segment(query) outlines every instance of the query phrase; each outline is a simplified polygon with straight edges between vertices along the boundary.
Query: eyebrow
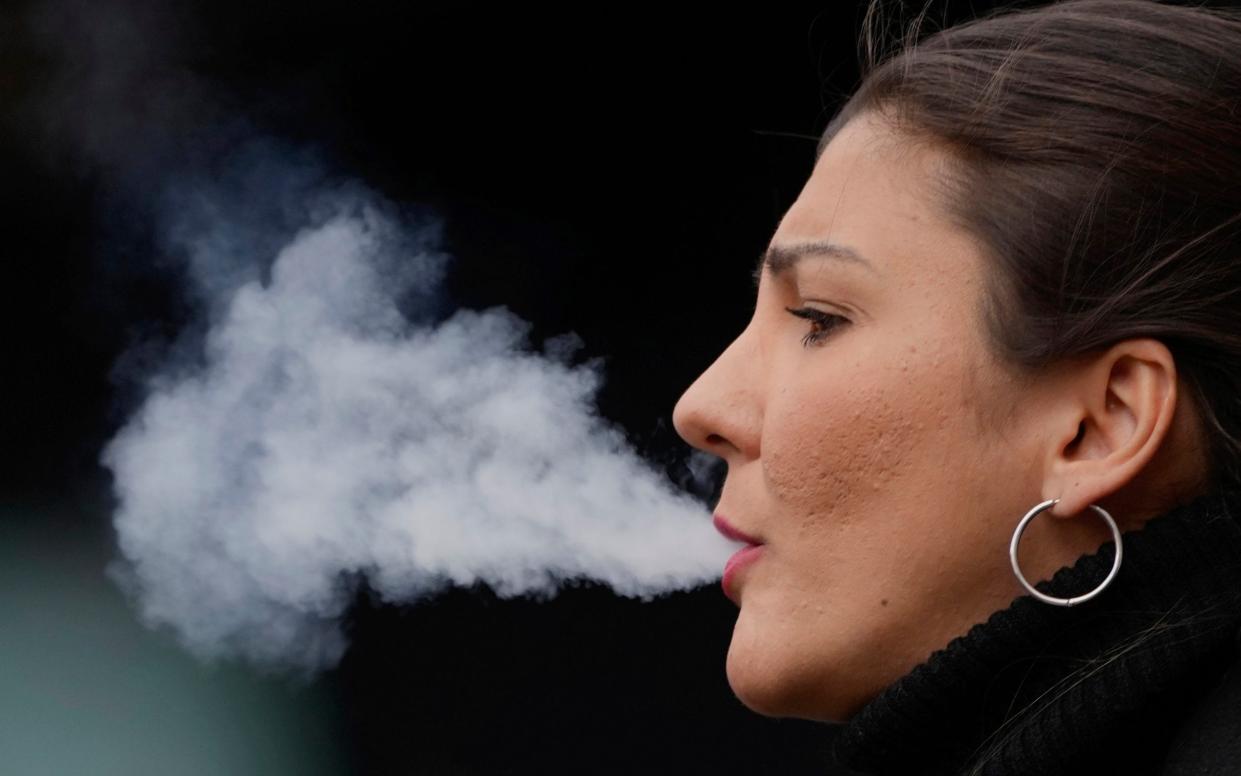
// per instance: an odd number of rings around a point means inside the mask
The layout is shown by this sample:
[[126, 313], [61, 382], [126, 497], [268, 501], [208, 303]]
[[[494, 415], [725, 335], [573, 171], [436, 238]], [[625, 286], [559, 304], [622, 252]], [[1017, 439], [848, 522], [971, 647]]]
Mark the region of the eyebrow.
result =
[[772, 275], [777, 277], [789, 271], [805, 258], [812, 257], [837, 259], [861, 267], [874, 274], [879, 274], [875, 267], [853, 248], [825, 241], [814, 241], [785, 245], [770, 245], [759, 257], [753, 272], [754, 285], [758, 286], [764, 268], [768, 268]]

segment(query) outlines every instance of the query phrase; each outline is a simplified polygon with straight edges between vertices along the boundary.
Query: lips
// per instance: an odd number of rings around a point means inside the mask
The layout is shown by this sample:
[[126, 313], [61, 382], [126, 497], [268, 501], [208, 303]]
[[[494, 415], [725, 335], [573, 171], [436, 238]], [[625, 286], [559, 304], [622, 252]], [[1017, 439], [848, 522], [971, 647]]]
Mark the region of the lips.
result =
[[744, 543], [748, 545], [735, 553], [728, 561], [725, 567], [721, 584], [725, 595], [739, 605], [740, 601], [736, 585], [736, 578], [743, 568], [759, 558], [763, 550], [763, 542], [758, 538], [748, 535], [729, 524], [722, 515], [714, 514], [713, 523], [716, 529], [728, 539]]
[[740, 604], [740, 600], [736, 580], [741, 571], [759, 558], [765, 549], [763, 545], [750, 545], [735, 553], [728, 561], [725, 567], [721, 584], [724, 594], [735, 603]]
[[713, 524], [718, 531], [727, 538], [744, 543], [755, 545], [759, 545], [764, 544], [762, 540], [748, 535], [735, 528], [727, 522], [723, 516], [719, 514], [713, 514]]

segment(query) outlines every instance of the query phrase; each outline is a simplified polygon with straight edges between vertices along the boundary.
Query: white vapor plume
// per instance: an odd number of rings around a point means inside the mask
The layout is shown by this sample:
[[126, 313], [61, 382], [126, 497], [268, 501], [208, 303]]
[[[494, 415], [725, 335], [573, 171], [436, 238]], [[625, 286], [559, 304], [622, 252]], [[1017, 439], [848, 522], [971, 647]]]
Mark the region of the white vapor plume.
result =
[[[525, 343], [529, 325], [503, 307], [458, 311], [437, 322], [420, 321], [417, 312], [439, 298], [448, 258], [436, 250], [437, 221], [412, 219], [359, 185], [329, 187], [297, 183], [279, 191], [284, 232], [264, 231], [263, 218], [244, 217], [257, 194], [209, 186], [177, 191], [165, 237], [181, 253], [210, 314], [201, 349], [192, 363], [169, 364], [147, 382], [144, 400], [103, 452], [118, 497], [114, 520], [123, 559], [114, 569], [150, 625], [170, 626], [187, 648], [204, 658], [241, 657], [261, 666], [312, 671], [332, 666], [347, 647], [340, 623], [360, 578], [387, 601], [409, 602], [452, 586], [485, 583], [502, 596], [550, 596], [571, 579], [603, 582], [620, 595], [645, 599], [715, 581], [733, 544], [714, 532], [704, 504], [677, 488], [630, 449], [622, 432], [597, 414], [592, 400], [603, 379], [598, 361], [572, 367], [570, 357], [582, 343], [574, 333], [555, 338], [535, 353]], [[278, 190], [286, 170], [276, 163], [257, 176]]]

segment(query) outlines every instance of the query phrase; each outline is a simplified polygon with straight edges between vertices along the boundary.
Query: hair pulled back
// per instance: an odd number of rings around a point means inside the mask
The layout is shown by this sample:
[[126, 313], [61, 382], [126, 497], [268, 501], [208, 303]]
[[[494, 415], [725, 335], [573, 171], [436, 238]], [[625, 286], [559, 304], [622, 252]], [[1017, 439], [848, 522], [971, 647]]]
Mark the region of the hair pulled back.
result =
[[945, 216], [976, 239], [990, 259], [980, 318], [992, 353], [1017, 374], [1031, 376], [1049, 366], [1136, 337], [1154, 337], [1168, 346], [1208, 442], [1209, 486], [1241, 487], [1241, 14], [1237, 10], [1143, 0], [1070, 0], [1026, 8], [1007, 8], [921, 37], [925, 7], [891, 52], [875, 51], [882, 7], [870, 0], [865, 13], [861, 84], [826, 127], [818, 153], [844, 124], [862, 111], [877, 111], [908, 138], [946, 149], [952, 161], [938, 185]]

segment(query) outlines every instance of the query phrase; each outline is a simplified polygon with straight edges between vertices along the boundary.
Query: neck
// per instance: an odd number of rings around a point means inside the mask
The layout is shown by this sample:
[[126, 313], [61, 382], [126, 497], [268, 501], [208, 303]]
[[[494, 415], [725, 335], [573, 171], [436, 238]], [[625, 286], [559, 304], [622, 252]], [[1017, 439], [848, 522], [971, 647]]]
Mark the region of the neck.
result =
[[[840, 729], [834, 747], [837, 762], [868, 774], [1070, 774], [1088, 768], [1130, 773], [1148, 772], [1160, 759], [1180, 719], [1237, 656], [1241, 612], [1241, 496], [1217, 489], [1171, 510], [1122, 535], [1122, 566], [1113, 582], [1095, 598], [1071, 607], [1051, 606], [1027, 594], [957, 638], [877, 695]], [[1078, 595], [1099, 585], [1112, 568], [1116, 546], [1111, 541], [1034, 587], [1057, 598]]]

